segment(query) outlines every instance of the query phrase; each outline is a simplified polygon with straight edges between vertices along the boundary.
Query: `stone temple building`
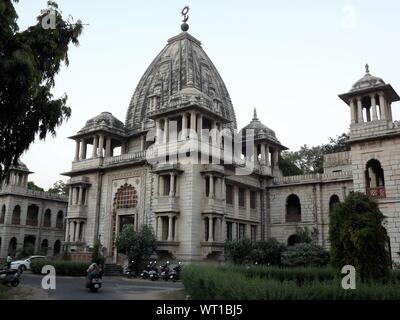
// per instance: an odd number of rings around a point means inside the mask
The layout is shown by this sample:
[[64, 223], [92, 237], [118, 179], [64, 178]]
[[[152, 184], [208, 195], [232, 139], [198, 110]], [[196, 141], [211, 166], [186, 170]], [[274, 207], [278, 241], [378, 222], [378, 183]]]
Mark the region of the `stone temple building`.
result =
[[400, 240], [400, 129], [398, 122], [392, 119], [392, 102], [399, 101], [399, 96], [390, 85], [366, 71], [365, 75], [353, 85], [350, 91], [339, 96], [349, 110], [351, 151], [326, 155], [323, 174], [283, 177], [278, 162], [280, 153], [287, 148], [278, 140], [276, 133], [261, 122], [254, 111], [254, 117], [244, 129], [238, 130], [233, 105], [223, 79], [203, 49], [200, 41], [188, 33], [184, 23], [181, 33], [171, 38], [149, 66], [139, 82], [131, 99], [124, 124], [109, 112], [103, 112], [86, 122], [83, 128], [70, 138], [76, 141], [75, 157], [70, 171], [63, 174], [69, 176], [70, 191], [65, 241], [69, 242], [74, 252], [87, 252], [99, 238], [110, 261], [116, 261], [117, 257], [114, 240], [125, 224], [132, 224], [137, 231], [143, 224], [152, 225], [158, 240], [157, 253], [186, 261], [223, 258], [223, 248], [225, 240], [249, 238], [255, 240], [273, 237], [285, 243], [293, 243], [297, 225], [318, 229], [318, 242], [325, 247], [329, 247], [328, 238], [329, 211], [352, 190], [364, 192], [378, 200], [382, 211], [386, 215], [392, 258], [399, 262]]
[[64, 223], [68, 202], [67, 197], [56, 194], [27, 189], [28, 177], [31, 173], [25, 164], [19, 161], [18, 165], [11, 168], [9, 178], [3, 181], [0, 187], [0, 258], [5, 258], [9, 254], [15, 257], [17, 253], [21, 251], [29, 246], [34, 249], [34, 253], [51, 256], [60, 254], [62, 250], [62, 244], [65, 234]]

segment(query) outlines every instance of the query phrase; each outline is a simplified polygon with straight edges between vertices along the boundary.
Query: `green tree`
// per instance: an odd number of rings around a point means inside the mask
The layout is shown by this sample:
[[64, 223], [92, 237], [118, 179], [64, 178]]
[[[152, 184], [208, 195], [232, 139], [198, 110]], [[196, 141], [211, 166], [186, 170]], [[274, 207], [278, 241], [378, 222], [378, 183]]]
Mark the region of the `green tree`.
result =
[[40, 191], [44, 192], [44, 189], [36, 185], [33, 181], [29, 181], [27, 185], [28, 187], [28, 189], [36, 191]]
[[99, 265], [104, 265], [105, 261], [105, 259], [101, 253], [102, 246], [100, 240], [96, 240], [96, 241], [93, 248], [92, 255], [92, 262], [94, 262], [98, 264]]
[[61, 195], [67, 196], [69, 192], [69, 187], [64, 180], [60, 180], [56, 182], [55, 182], [51, 188], [49, 189], [48, 190], [49, 193], [55, 193]]
[[[13, 5], [19, 0], [0, 0], [0, 154], [0, 181], [4, 178], [11, 165], [16, 165], [19, 157], [34, 141], [37, 134], [42, 141], [48, 134], [55, 135], [57, 127], [70, 117], [71, 111], [67, 104], [67, 95], [60, 98], [54, 98], [51, 91], [55, 83], [55, 76], [59, 73], [62, 63], [69, 65], [68, 52], [69, 44], [79, 45], [78, 39], [83, 29], [81, 21], [74, 24], [64, 20], [55, 2], [49, 0], [47, 10], [43, 11], [37, 19], [37, 23], [20, 33], [17, 23], [17, 14]], [[43, 28], [42, 23], [50, 12], [55, 18], [55, 28]]]
[[364, 194], [359, 192], [353, 192], [330, 214], [330, 221], [329, 232], [331, 247], [331, 264], [340, 271], [343, 266], [348, 265], [354, 266], [362, 281], [383, 278], [388, 275], [390, 266], [390, 259], [387, 244], [388, 238], [386, 230], [383, 224], [385, 218], [379, 209], [377, 202]]
[[310, 147], [304, 145], [297, 151], [284, 151], [281, 156], [279, 163], [279, 166], [284, 176], [318, 173], [323, 173], [323, 162], [325, 154], [347, 151], [351, 148], [350, 147], [347, 142], [349, 135], [345, 133], [335, 138], [329, 138], [329, 143], [318, 146]]
[[132, 225], [125, 225], [121, 233], [119, 233], [115, 241], [118, 252], [122, 253], [127, 255], [129, 259], [135, 261], [136, 270], [137, 274], [141, 269], [146, 261], [148, 261], [153, 253], [156, 249], [156, 238], [152, 229], [150, 226], [144, 225], [141, 228], [137, 233]]

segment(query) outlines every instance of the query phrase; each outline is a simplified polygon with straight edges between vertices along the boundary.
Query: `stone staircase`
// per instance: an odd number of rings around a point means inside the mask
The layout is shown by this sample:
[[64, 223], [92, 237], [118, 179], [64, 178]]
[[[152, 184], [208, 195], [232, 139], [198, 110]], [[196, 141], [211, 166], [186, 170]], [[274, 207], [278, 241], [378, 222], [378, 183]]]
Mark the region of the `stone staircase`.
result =
[[112, 263], [106, 263], [105, 266], [105, 270], [104, 275], [107, 276], [121, 276], [123, 272], [122, 267], [116, 264]]

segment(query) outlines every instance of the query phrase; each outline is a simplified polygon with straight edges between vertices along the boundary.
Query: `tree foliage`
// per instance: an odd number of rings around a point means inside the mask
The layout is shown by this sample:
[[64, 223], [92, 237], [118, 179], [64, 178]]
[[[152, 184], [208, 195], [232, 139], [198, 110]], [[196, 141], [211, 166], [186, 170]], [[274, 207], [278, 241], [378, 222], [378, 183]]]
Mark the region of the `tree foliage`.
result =
[[345, 151], [349, 151], [349, 146], [347, 142], [349, 135], [345, 133], [335, 138], [329, 138], [329, 143], [313, 147], [309, 147], [306, 145], [302, 146], [299, 151], [284, 151], [281, 156], [279, 163], [279, 166], [284, 176], [298, 175], [316, 173], [323, 173], [323, 165], [324, 155], [327, 154]]
[[150, 226], [144, 225], [141, 228], [139, 232], [135, 231], [133, 225], [125, 225], [121, 233], [119, 233], [117, 237], [115, 242], [118, 252], [122, 253], [127, 255], [129, 259], [135, 261], [136, 271], [139, 272], [141, 267], [143, 267], [144, 263], [149, 260], [151, 256], [156, 249], [156, 238], [154, 234], [153, 230]]
[[331, 213], [329, 233], [331, 246], [331, 261], [333, 266], [339, 270], [346, 265], [351, 265], [355, 267], [358, 274], [363, 281], [385, 277], [389, 273], [390, 261], [387, 244], [388, 238], [386, 230], [383, 224], [385, 218], [379, 209], [377, 202], [364, 194], [357, 192], [353, 192]]
[[[15, 165], [23, 152], [27, 150], [37, 134], [42, 141], [48, 134], [55, 135], [57, 127], [70, 117], [71, 111], [67, 104], [67, 97], [54, 98], [51, 91], [55, 83], [55, 76], [59, 73], [62, 63], [69, 64], [68, 53], [69, 44], [79, 45], [78, 39], [83, 29], [81, 22], [74, 24], [64, 20], [55, 2], [49, 1], [49, 6], [47, 10], [43, 11], [37, 19], [37, 23], [20, 33], [17, 23], [17, 14], [13, 5], [19, 0], [0, 0], [0, 154], [0, 179], [3, 179], [10, 166]], [[42, 20], [49, 15], [50, 10], [55, 14], [56, 20], [55, 29], [45, 29], [42, 25]]]
[[33, 181], [29, 181], [27, 185], [28, 189], [36, 191], [39, 191], [44, 192], [44, 189], [36, 185]]
[[64, 180], [60, 180], [56, 182], [53, 185], [47, 192], [67, 196], [69, 192], [69, 187]]

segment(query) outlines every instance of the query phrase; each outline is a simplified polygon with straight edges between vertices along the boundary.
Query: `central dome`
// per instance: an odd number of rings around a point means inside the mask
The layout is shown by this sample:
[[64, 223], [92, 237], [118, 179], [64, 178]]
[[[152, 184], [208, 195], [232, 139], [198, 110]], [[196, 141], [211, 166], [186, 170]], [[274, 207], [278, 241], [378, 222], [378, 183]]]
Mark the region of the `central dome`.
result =
[[192, 94], [203, 95], [210, 100], [218, 100], [221, 105], [220, 111], [222, 116], [231, 122], [227, 126], [236, 130], [236, 119], [230, 96], [222, 79], [217, 70], [201, 46], [201, 42], [186, 32], [182, 33], [168, 40], [166, 47], [161, 51], [148, 68], [142, 77], [135, 91], [130, 103], [126, 118], [126, 128], [129, 134], [141, 130], [146, 122], [150, 121], [147, 116], [151, 97], [157, 96], [159, 100], [159, 105], [167, 108], [171, 98], [181, 94], [183, 95]]

